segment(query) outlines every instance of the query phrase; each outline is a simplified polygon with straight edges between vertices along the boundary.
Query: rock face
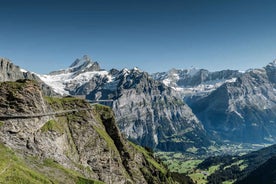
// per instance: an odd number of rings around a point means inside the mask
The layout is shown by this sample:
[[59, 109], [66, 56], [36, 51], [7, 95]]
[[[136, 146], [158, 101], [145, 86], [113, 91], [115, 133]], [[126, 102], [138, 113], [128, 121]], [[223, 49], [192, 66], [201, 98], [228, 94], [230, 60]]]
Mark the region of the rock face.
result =
[[[49, 75], [41, 76], [42, 80], [53, 87], [57, 92], [60, 91], [64, 94], [77, 95], [83, 95], [90, 100], [113, 100], [112, 106], [117, 122], [122, 133], [130, 139], [142, 145], [167, 151], [185, 151], [187, 148], [195, 146], [199, 148], [210, 144], [204, 130], [202, 125], [194, 115], [189, 107], [183, 102], [181, 98], [174, 90], [155, 80], [145, 72], [141, 71], [137, 68], [130, 70], [126, 69], [120, 70], [113, 69], [108, 72], [100, 69], [97, 63], [93, 62], [85, 57], [81, 60], [76, 60], [69, 69], [63, 70], [62, 74], [55, 72]], [[91, 70], [86, 66], [96, 66]], [[77, 66], [82, 70], [73, 70]]]
[[[96, 87], [96, 86], [103, 81], [100, 80], [104, 80], [104, 82], [107, 82], [111, 80], [109, 75], [107, 71], [101, 70], [99, 65], [97, 62], [93, 62], [88, 56], [83, 56], [83, 58], [75, 60], [70, 66], [68, 69], [61, 70], [52, 72], [48, 75], [39, 75], [39, 78], [48, 85], [52, 87], [56, 93], [58, 93], [62, 95], [66, 95], [85, 94], [89, 92], [90, 88]], [[96, 82], [90, 85], [88, 89], [83, 89], [83, 85], [90, 82], [92, 79]]]
[[[15, 168], [21, 172], [33, 172], [39, 173], [43, 179], [35, 178], [31, 178], [30, 183], [81, 183], [81, 181], [87, 183], [93, 183], [92, 180], [96, 180], [108, 183], [174, 183], [164, 166], [156, 161], [151, 154], [141, 147], [135, 145], [127, 141], [122, 137], [116, 124], [113, 112], [107, 107], [99, 105], [92, 106], [83, 100], [69, 97], [61, 98], [44, 97], [41, 92], [38, 84], [28, 80], [23, 80], [15, 82], [6, 82], [0, 83], [0, 96], [1, 100], [0, 113], [0, 134], [1, 152], [3, 144], [15, 151], [20, 158], [24, 158], [29, 168], [27, 171]], [[9, 165], [5, 169], [10, 175], [1, 175], [0, 180], [4, 180], [8, 181], [17, 175], [11, 170], [13, 166]]]
[[0, 58], [0, 82], [9, 81], [15, 81], [21, 79], [26, 79], [35, 80], [39, 82], [40, 86], [42, 89], [44, 94], [49, 96], [56, 95], [57, 95], [50, 87], [41, 81], [39, 77], [35, 74], [20, 68], [20, 67], [13, 64], [10, 60], [2, 58]]
[[275, 62], [270, 64], [262, 69], [256, 69], [245, 72], [242, 76], [238, 77], [235, 82], [227, 82], [205, 97], [196, 99], [189, 103], [193, 111], [202, 122], [207, 130], [212, 133], [225, 140], [244, 142], [260, 143], [267, 142], [275, 143], [276, 131], [276, 124], [275, 120], [276, 116], [276, 88], [275, 90], [276, 71]]

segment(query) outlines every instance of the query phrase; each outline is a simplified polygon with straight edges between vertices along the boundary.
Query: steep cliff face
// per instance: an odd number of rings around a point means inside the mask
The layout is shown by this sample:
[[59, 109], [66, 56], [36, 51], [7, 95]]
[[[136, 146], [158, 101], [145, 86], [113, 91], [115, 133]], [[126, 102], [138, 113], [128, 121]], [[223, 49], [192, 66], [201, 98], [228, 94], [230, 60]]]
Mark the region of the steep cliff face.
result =
[[22, 70], [17, 66], [12, 63], [8, 60], [3, 58], [0, 58], [0, 81], [14, 81], [19, 79], [30, 78], [30, 79], [32, 78], [32, 74], [26, 71]]
[[[156, 161], [146, 150], [127, 141], [122, 137], [116, 125], [113, 112], [107, 107], [99, 105], [91, 105], [82, 100], [68, 97], [66, 98], [58, 98], [44, 97], [41, 92], [38, 84], [28, 80], [23, 80], [15, 82], [6, 82], [0, 83], [0, 96], [1, 100], [0, 113], [0, 137], [1, 147], [0, 151], [6, 151], [8, 146], [15, 152], [15, 156], [9, 158], [13, 165], [3, 162], [0, 180], [12, 182], [15, 178], [19, 176], [30, 183], [91, 183], [95, 180], [101, 181], [107, 183], [174, 183], [164, 166]], [[12, 172], [15, 170], [19, 172]]]
[[234, 82], [227, 82], [207, 96], [199, 99], [195, 99], [191, 104], [193, 111], [203, 123], [207, 130], [224, 139], [232, 141], [247, 142], [275, 142], [276, 131], [276, 124], [275, 120], [276, 114], [276, 92], [275, 88], [276, 70], [275, 63], [272, 63], [262, 69], [255, 69], [245, 73]]

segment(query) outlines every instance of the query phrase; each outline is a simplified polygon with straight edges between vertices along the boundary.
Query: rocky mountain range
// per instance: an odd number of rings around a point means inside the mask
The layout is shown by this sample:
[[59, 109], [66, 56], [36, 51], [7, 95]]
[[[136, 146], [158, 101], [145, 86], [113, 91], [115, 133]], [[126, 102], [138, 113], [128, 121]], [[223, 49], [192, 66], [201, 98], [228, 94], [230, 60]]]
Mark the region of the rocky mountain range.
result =
[[139, 68], [118, 70], [114, 69], [108, 71], [100, 69], [99, 64], [85, 56], [81, 59], [77, 59], [68, 69], [52, 72], [48, 75], [40, 76], [41, 80], [52, 87], [57, 92], [68, 95], [83, 95], [86, 99], [93, 100], [113, 100], [112, 107], [119, 127], [123, 134], [129, 139], [141, 145], [166, 151], [184, 151], [188, 148], [194, 146], [198, 148], [210, 145], [210, 142], [202, 125], [194, 115], [189, 107], [184, 103], [180, 97], [174, 90], [155, 80], [147, 73], [137, 69]]
[[208, 95], [204, 97], [195, 99], [194, 101], [190, 101], [189, 103], [194, 112], [204, 125], [207, 131], [223, 139], [238, 142], [262, 143], [267, 142], [274, 143], [276, 134], [276, 97], [275, 82], [276, 66], [274, 62], [261, 69], [256, 69], [248, 71], [234, 81], [225, 83]]
[[101, 69], [99, 63], [92, 61], [88, 56], [84, 57], [75, 61], [66, 69], [52, 72], [48, 75], [41, 75], [28, 72], [14, 66], [10, 67], [4, 63], [11, 63], [2, 59], [2, 79], [28, 78], [38, 80], [47, 90], [43, 93], [65, 95], [80, 96], [89, 100], [112, 100], [111, 106], [114, 112], [119, 128], [126, 137], [141, 145], [165, 151], [184, 151], [191, 147], [202, 148], [203, 154], [205, 148], [211, 145], [212, 140], [218, 141], [258, 143], [274, 143], [276, 134], [275, 127], [275, 84], [276, 78], [275, 61], [260, 69], [253, 69], [243, 72], [236, 70], [227, 70], [212, 72], [202, 69], [180, 70], [176, 69], [151, 75], [137, 68], [117, 70], [113, 68], [109, 71]]
[[186, 102], [191, 98], [201, 97], [207, 95], [211, 92], [216, 89], [224, 83], [234, 81], [238, 77], [242, 75], [242, 72], [235, 70], [225, 70], [213, 72], [207, 71], [209, 70], [192, 68], [190, 69], [172, 69], [167, 72], [161, 72], [152, 74], [152, 77], [156, 80], [160, 81], [166, 85], [173, 88], [177, 91], [182, 95]]

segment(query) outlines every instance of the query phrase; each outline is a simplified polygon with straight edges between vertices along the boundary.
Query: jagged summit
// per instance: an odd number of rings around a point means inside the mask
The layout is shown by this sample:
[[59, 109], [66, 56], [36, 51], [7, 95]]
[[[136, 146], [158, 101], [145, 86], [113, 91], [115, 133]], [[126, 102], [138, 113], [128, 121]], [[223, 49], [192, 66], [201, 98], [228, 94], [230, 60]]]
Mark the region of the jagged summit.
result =
[[50, 75], [58, 75], [62, 74], [75, 73], [75, 75], [77, 75], [81, 73], [95, 71], [99, 71], [101, 70], [100, 66], [98, 62], [93, 62], [93, 61], [89, 56], [85, 55], [80, 59], [76, 59], [69, 67], [69, 68], [56, 71], [50, 72]]
[[93, 62], [91, 58], [87, 55], [84, 55], [80, 60], [79, 58], [74, 61], [70, 66], [70, 68], [76, 67], [84, 64], [85, 63], [89, 62], [92, 63]]
[[80, 59], [77, 59], [71, 64], [69, 68], [70, 70], [70, 72], [83, 71], [99, 71], [100, 69], [99, 63], [97, 62], [93, 62], [93, 61], [89, 56], [85, 55]]
[[276, 58], [275, 60], [267, 65], [268, 66], [272, 67], [276, 67]]

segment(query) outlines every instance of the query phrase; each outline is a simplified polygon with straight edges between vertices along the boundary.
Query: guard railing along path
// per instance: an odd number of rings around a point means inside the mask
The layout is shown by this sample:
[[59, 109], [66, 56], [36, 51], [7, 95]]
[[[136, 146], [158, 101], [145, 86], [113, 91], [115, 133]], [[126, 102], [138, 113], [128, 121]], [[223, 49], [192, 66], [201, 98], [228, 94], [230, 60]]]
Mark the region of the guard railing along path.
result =
[[[94, 108], [91, 107], [89, 108], [82, 108], [76, 109], [64, 110], [52, 112], [41, 113], [33, 114], [0, 114], [0, 120], [13, 119], [22, 119], [33, 118], [47, 116], [57, 115], [66, 114], [74, 112], [82, 111], [86, 110], [90, 110]], [[94, 104], [96, 104], [104, 102], [113, 103], [113, 100], [86, 100], [93, 105]]]
[[74, 112], [82, 111], [86, 110], [90, 110], [93, 108], [80, 108], [78, 109], [65, 110], [53, 112], [42, 113], [32, 114], [3, 114], [5, 115], [1, 114], [0, 115], [0, 119], [22, 119], [33, 118], [47, 116], [57, 115], [66, 114]]

